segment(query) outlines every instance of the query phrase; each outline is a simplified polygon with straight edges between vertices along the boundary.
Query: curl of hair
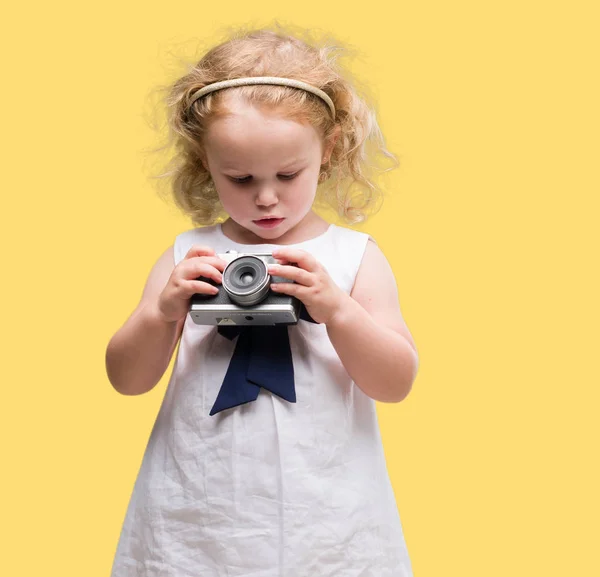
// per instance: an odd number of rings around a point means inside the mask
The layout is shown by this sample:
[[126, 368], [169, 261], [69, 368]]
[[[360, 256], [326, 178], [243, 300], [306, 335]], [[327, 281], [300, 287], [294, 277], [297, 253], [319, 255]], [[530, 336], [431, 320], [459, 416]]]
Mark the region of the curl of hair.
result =
[[[327, 39], [310, 39], [308, 31], [298, 30], [291, 34], [289, 24], [284, 31], [279, 23], [273, 29], [267, 28], [245, 31], [238, 28], [221, 43], [211, 49], [182, 76], [166, 88], [168, 143], [152, 152], [160, 151], [173, 146], [176, 152], [163, 171], [154, 178], [171, 180], [170, 193], [179, 209], [190, 216], [195, 225], [209, 225], [226, 218], [210, 174], [201, 161], [203, 154], [203, 138], [210, 120], [228, 113], [224, 93], [234, 90], [247, 101], [258, 106], [277, 107], [291, 118], [312, 124], [327, 140], [340, 131], [327, 165], [323, 166], [316, 202], [330, 207], [348, 224], [358, 223], [380, 208], [383, 194], [374, 177], [376, 172], [387, 172], [399, 165], [397, 158], [387, 150], [373, 107], [368, 105], [366, 97], [358, 93], [356, 82], [340, 63], [339, 56], [348, 50]], [[284, 86], [262, 85], [237, 87], [210, 93], [190, 105], [191, 98], [197, 90], [214, 82], [248, 76], [273, 76], [297, 79], [311, 84], [326, 92], [336, 106], [335, 120], [328, 107], [319, 97], [299, 89]], [[377, 163], [379, 158], [392, 162], [392, 167], [384, 167]]]

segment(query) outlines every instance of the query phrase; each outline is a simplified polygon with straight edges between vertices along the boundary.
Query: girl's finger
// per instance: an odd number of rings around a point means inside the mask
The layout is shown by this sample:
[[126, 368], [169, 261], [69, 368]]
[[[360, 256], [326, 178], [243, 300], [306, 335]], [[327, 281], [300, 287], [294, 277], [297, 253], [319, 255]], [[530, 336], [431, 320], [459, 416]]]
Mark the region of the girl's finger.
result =
[[215, 256], [215, 251], [211, 247], [200, 245], [193, 245], [186, 254], [185, 259], [191, 258], [197, 256]]
[[[200, 258], [193, 258], [183, 261], [176, 269], [176, 276], [187, 279], [193, 279], [202, 276], [208, 276], [221, 283], [223, 267], [218, 258], [214, 257], [202, 257]], [[208, 270], [211, 274], [206, 274]]]
[[272, 283], [271, 288], [274, 292], [286, 294], [290, 296], [293, 296], [302, 300], [302, 296], [306, 288], [301, 285], [297, 284], [287, 283]]
[[300, 249], [296, 249], [284, 247], [278, 247], [272, 251], [273, 257], [277, 259], [281, 259], [295, 263], [301, 268], [311, 272], [317, 272], [319, 264], [317, 260], [309, 253]]
[[188, 280], [196, 279], [200, 277], [211, 279], [218, 283], [222, 283], [222, 276], [221, 272], [214, 267], [209, 264], [205, 263], [199, 263], [191, 270], [186, 272], [185, 278]]
[[[304, 269], [293, 266], [277, 265], [269, 265], [268, 270], [271, 275], [285, 278], [286, 279], [292, 280], [304, 286], [312, 286], [314, 283], [313, 275]], [[274, 284], [280, 284], [279, 282]]]
[[194, 280], [188, 280], [185, 286], [186, 291], [190, 296], [194, 294], [202, 294], [213, 295], [218, 293], [219, 291], [218, 287], [216, 287], [208, 283], [202, 281]]
[[196, 265], [200, 263], [206, 263], [216, 268], [222, 272], [227, 264], [224, 260], [218, 257], [214, 256], [215, 257], [207, 256], [200, 257], [193, 257], [189, 260]]

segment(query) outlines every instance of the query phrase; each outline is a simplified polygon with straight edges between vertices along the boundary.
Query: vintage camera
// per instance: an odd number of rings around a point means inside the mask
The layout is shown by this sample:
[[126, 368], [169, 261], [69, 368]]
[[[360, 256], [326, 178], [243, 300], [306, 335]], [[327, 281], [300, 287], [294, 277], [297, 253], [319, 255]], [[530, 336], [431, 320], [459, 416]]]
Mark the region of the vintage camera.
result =
[[201, 280], [219, 288], [219, 293], [215, 295], [194, 294], [191, 299], [190, 314], [195, 323], [201, 325], [285, 325], [297, 324], [300, 316], [301, 302], [296, 298], [285, 294], [275, 293], [270, 290], [271, 284], [292, 281], [283, 277], [271, 276], [268, 271], [268, 265], [277, 263], [271, 253], [239, 253], [235, 251], [228, 251], [217, 256], [228, 263], [223, 272], [221, 285], [210, 279], [200, 277], [196, 280]]

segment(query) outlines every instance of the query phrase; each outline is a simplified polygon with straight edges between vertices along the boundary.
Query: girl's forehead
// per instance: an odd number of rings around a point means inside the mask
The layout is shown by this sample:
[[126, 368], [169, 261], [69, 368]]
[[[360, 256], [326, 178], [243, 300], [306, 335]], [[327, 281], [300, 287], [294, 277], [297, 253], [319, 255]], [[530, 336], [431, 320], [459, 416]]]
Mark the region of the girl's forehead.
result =
[[253, 107], [246, 107], [216, 119], [209, 125], [205, 142], [205, 147], [217, 154], [231, 154], [237, 152], [241, 154], [250, 154], [255, 151], [268, 152], [276, 156], [306, 156], [306, 151], [319, 146], [320, 142], [319, 135], [312, 125], [300, 123], [292, 119], [265, 113], [261, 110]]
[[281, 167], [302, 164], [320, 158], [319, 142], [315, 135], [315, 139], [297, 138], [281, 138], [277, 135], [262, 131], [256, 134], [240, 133], [225, 139], [208, 138], [206, 142], [206, 151], [209, 157], [217, 161], [220, 166], [224, 167], [239, 168], [256, 164], [265, 165], [273, 164]]

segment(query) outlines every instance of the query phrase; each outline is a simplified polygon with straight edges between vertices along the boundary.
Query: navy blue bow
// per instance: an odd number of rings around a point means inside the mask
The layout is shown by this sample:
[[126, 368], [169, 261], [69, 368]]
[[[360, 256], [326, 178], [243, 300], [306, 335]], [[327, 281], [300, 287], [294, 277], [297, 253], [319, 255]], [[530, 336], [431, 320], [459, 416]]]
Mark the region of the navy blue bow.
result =
[[[276, 325], [274, 326], [218, 326], [218, 333], [231, 340], [238, 336], [238, 340], [226, 374], [215, 402], [210, 412], [211, 416], [223, 410], [257, 400], [261, 387], [292, 403], [296, 402], [293, 365], [287, 325]], [[302, 305], [299, 319], [316, 323]]]

